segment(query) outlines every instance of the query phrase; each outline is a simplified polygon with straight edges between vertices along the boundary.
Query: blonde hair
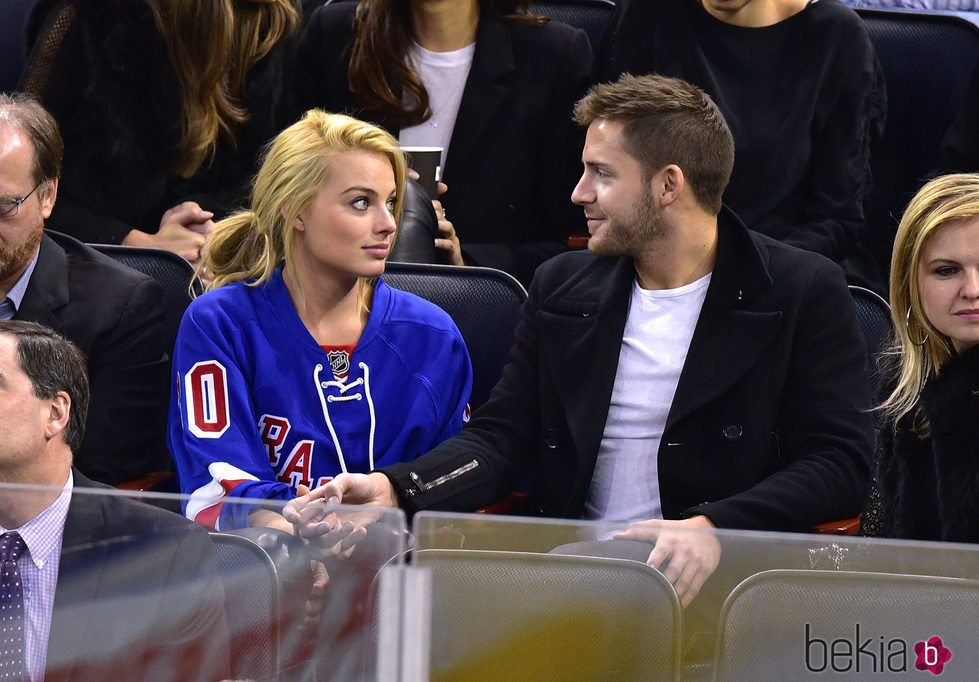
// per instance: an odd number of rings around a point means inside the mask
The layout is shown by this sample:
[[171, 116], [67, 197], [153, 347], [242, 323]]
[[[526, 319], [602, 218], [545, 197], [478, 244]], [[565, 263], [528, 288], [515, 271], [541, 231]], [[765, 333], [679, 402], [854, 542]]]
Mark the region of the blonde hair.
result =
[[248, 119], [248, 113], [242, 103], [248, 71], [271, 51], [278, 42], [293, 33], [299, 25], [299, 13], [291, 0], [146, 0], [166, 44], [179, 86], [181, 106], [180, 131], [175, 172], [183, 178], [190, 178], [204, 165], [213, 161], [219, 137], [224, 135], [234, 144], [236, 129]]
[[[923, 310], [918, 283], [918, 271], [923, 246], [933, 233], [947, 225], [979, 218], [979, 174], [952, 174], [936, 178], [922, 187], [909, 204], [898, 227], [893, 247], [890, 280], [890, 302], [895, 339], [887, 354], [897, 358], [896, 387], [879, 408], [895, 421], [912, 411], [925, 384], [951, 358], [952, 350], [950, 339], [938, 331], [927, 318]], [[921, 421], [915, 426], [922, 434], [927, 433], [928, 425]]]
[[385, 130], [351, 117], [312, 109], [302, 119], [280, 132], [267, 148], [263, 162], [253, 182], [249, 209], [240, 211], [217, 223], [198, 265], [198, 275], [210, 290], [238, 281], [256, 285], [266, 282], [282, 262], [302, 289], [293, 256], [293, 226], [298, 216], [311, 204], [321, 187], [328, 180], [335, 155], [347, 151], [364, 151], [384, 155], [391, 164], [396, 182], [395, 221], [400, 222], [405, 195], [406, 161], [396, 139]]

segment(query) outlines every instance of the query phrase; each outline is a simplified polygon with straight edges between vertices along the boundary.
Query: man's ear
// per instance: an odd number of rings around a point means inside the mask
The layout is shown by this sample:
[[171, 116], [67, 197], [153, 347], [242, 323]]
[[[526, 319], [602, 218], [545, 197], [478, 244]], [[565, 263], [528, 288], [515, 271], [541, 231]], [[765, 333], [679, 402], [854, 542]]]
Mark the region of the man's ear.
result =
[[49, 402], [49, 410], [48, 417], [45, 427], [45, 437], [49, 439], [53, 438], [64, 431], [67, 425], [69, 419], [71, 404], [70, 396], [66, 392], [62, 391], [56, 394]]
[[682, 169], [675, 164], [668, 164], [654, 176], [654, 181], [655, 185], [653, 189], [657, 192], [654, 196], [659, 196], [663, 206], [669, 205], [675, 202], [682, 194], [685, 187], [685, 178]]
[[53, 178], [45, 182], [46, 186], [39, 188], [40, 195], [39, 198], [41, 204], [42, 216], [47, 221], [51, 214], [56, 201], [59, 182], [59, 178]]

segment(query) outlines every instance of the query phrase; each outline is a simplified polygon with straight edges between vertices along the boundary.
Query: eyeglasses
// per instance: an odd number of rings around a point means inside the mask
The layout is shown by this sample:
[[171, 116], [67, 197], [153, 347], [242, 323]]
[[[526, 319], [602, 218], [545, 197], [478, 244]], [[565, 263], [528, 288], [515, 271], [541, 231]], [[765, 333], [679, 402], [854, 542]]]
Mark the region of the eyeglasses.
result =
[[12, 218], [17, 215], [20, 205], [24, 203], [41, 185], [45, 181], [41, 180], [27, 195], [19, 199], [0, 199], [0, 218]]

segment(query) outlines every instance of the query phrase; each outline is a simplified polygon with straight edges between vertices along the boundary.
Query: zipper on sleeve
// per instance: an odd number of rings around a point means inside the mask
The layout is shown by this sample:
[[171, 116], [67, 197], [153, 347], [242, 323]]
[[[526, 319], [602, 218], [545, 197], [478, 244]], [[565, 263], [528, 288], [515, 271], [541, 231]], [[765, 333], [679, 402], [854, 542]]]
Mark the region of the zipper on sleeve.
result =
[[479, 463], [475, 459], [466, 464], [427, 483], [424, 482], [419, 474], [413, 471], [409, 473], [409, 477], [416, 487], [407, 489], [404, 493], [408, 496], [413, 496], [418, 493], [423, 493], [454, 479], [478, 467]]

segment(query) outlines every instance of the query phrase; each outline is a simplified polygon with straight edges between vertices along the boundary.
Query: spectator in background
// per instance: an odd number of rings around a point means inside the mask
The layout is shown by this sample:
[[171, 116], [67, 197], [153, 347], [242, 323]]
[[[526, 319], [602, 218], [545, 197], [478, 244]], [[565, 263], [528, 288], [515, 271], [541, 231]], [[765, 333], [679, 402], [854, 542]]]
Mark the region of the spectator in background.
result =
[[28, 320], [45, 324], [72, 340], [87, 355], [92, 398], [85, 438], [75, 450], [74, 463], [84, 474], [111, 485], [171, 467], [165, 447], [166, 383], [167, 352], [163, 335], [164, 299], [159, 283], [116, 262], [68, 236], [43, 228], [59, 197], [62, 144], [55, 121], [36, 101], [23, 94], [0, 95], [0, 319]]
[[60, 200], [49, 224], [83, 241], [167, 248], [195, 262], [216, 217], [236, 207], [254, 170], [258, 150], [280, 127], [276, 103], [286, 75], [287, 40], [296, 28], [300, 17], [291, 0], [69, 0], [40, 0], [29, 22], [29, 42], [35, 46], [21, 87], [36, 95], [55, 117], [64, 135], [66, 152]]
[[251, 207], [218, 223], [201, 263], [209, 291], [190, 305], [182, 321], [176, 344], [168, 442], [176, 462], [182, 491], [190, 496], [185, 508], [188, 517], [208, 526], [223, 529], [257, 524], [293, 529], [272, 511], [222, 504], [225, 496], [286, 500], [343, 472], [365, 471], [414, 458], [457, 432], [466, 417], [472, 374], [465, 342], [447, 314], [431, 303], [388, 286], [380, 279], [402, 210], [406, 170], [405, 159], [395, 139], [382, 129], [349, 117], [312, 110], [276, 137], [255, 179]]
[[883, 291], [883, 278], [876, 263], [860, 242], [865, 217], [864, 207], [871, 185], [870, 154], [872, 141], [882, 133], [885, 113], [884, 78], [864, 26], [855, 13], [835, 0], [618, 0], [597, 59], [597, 73], [603, 81], [624, 73], [656, 73], [683, 78], [703, 88], [714, 98], [731, 127], [736, 147], [735, 167], [724, 200], [750, 228], [780, 240], [822, 254], [841, 264], [850, 281]]
[[418, 0], [364, 0], [356, 2], [334, 2], [313, 12], [298, 46], [292, 108], [297, 113], [313, 107], [350, 113], [383, 126], [398, 137], [402, 145], [444, 147], [441, 170], [446, 189], [436, 204], [440, 233], [438, 245], [445, 263], [492, 266], [510, 272], [527, 284], [538, 263], [563, 249], [567, 236], [585, 226], [566, 194], [577, 174], [582, 136], [570, 120], [573, 104], [587, 88], [591, 66], [590, 44], [582, 31], [517, 11], [528, 4], [521, 0], [451, 0], [435, 3]]
[[45, 327], [29, 322], [0, 320], [0, 483], [42, 487], [7, 487], [0, 492], [0, 591], [4, 604], [0, 645], [1, 677], [12, 680], [148, 680], [152, 679], [217, 680], [228, 676], [228, 639], [222, 588], [211, 543], [204, 530], [171, 513], [117, 496], [91, 494], [101, 488], [72, 467], [72, 455], [82, 441], [89, 397], [84, 358], [76, 346]]
[[880, 409], [886, 420], [878, 444], [878, 473], [883, 516], [863, 522], [867, 533], [913, 539], [979, 542], [979, 451], [974, 427], [979, 415], [979, 174], [959, 174], [939, 177], [927, 183], [911, 201], [901, 221], [895, 239], [891, 269], [890, 302], [896, 336], [889, 360], [888, 394]]

